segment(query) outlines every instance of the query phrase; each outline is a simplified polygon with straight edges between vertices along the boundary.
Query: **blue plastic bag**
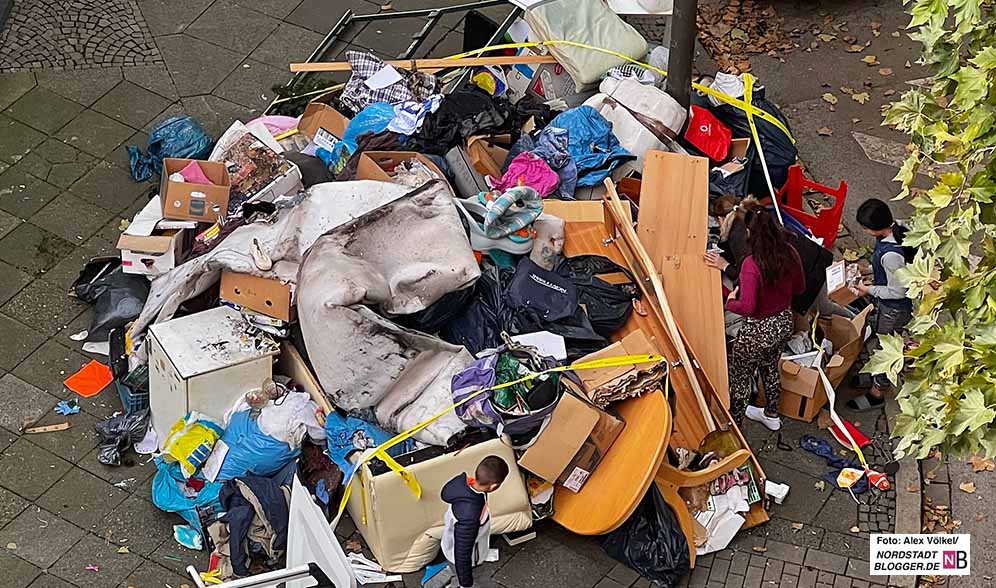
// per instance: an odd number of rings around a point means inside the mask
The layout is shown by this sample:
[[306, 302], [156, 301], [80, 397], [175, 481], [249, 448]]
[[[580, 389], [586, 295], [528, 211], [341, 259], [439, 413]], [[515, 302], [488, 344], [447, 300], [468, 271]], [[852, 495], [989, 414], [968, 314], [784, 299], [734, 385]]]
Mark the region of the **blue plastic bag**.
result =
[[293, 449], [286, 443], [262, 432], [254, 419], [250, 418], [250, 410], [244, 410], [233, 414], [221, 440], [229, 448], [215, 481], [222, 482], [241, 477], [248, 473], [268, 477], [281, 469], [300, 455], [300, 448]]
[[367, 132], [378, 133], [385, 131], [395, 115], [393, 106], [385, 102], [378, 102], [370, 105], [362, 110], [352, 119], [343, 135], [342, 142], [352, 155], [358, 148], [357, 140], [359, 136]]
[[205, 133], [199, 122], [189, 116], [183, 115], [170, 118], [156, 126], [149, 135], [147, 153], [143, 154], [137, 146], [127, 146], [132, 177], [137, 181], [144, 181], [161, 172], [163, 158], [208, 159], [215, 141]]
[[[353, 467], [347, 457], [354, 451], [363, 451], [377, 446], [391, 439], [394, 435], [362, 419], [343, 415], [336, 411], [332, 411], [326, 418], [325, 427], [327, 448], [330, 459], [345, 473], [349, 473]], [[393, 458], [411, 450], [414, 446], [412, 440], [408, 439], [391, 447], [387, 452]]]
[[177, 513], [192, 527], [203, 535], [203, 529], [197, 512], [197, 508], [213, 507], [217, 513], [222, 509], [219, 499], [219, 493], [223, 484], [215, 482], [206, 482], [195, 498], [188, 498], [181, 488], [186, 482], [178, 463], [168, 464], [158, 456], [155, 460], [157, 471], [154, 477], [152, 487], [152, 495], [153, 503], [163, 511]]

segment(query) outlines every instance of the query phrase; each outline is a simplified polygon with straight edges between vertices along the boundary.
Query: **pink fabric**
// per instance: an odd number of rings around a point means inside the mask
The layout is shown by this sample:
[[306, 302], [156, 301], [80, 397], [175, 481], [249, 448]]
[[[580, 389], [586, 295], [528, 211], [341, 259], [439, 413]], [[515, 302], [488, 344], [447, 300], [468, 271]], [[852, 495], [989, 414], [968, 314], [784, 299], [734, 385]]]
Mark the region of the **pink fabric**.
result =
[[298, 117], [292, 117], [277, 115], [266, 115], [256, 118], [248, 124], [258, 121], [262, 123], [273, 136], [276, 136], [291, 129], [296, 128], [298, 123]]
[[204, 173], [198, 162], [192, 161], [179, 172], [183, 177], [185, 182], [206, 185], [213, 185], [213, 183]]
[[559, 184], [559, 177], [543, 159], [529, 152], [523, 152], [516, 156], [510, 163], [508, 168], [494, 189], [498, 191], [503, 192], [520, 185], [520, 178], [523, 185], [533, 188], [541, 197], [545, 197], [554, 192]]

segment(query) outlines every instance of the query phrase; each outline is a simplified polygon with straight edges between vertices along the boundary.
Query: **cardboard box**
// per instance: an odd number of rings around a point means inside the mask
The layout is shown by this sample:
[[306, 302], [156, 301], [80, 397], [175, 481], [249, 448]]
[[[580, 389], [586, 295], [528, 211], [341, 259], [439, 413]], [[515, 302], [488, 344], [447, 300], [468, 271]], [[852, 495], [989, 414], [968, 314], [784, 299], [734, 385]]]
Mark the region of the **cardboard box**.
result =
[[[782, 389], [779, 404], [779, 413], [794, 419], [811, 422], [828, 402], [828, 398], [818, 371], [814, 368], [803, 367], [793, 361], [781, 360], [780, 364]], [[827, 338], [833, 343], [834, 353], [825, 366], [824, 370], [831, 384], [836, 388], [844, 380], [864, 346], [864, 333], [866, 320], [871, 310], [870, 305], [852, 319], [834, 315], [829, 321], [820, 321]]]
[[292, 303], [293, 293], [292, 286], [275, 279], [260, 277], [248, 274], [224, 271], [221, 278], [220, 293], [221, 298], [265, 315], [289, 322], [295, 318], [295, 309]]
[[573, 492], [578, 493], [621, 432], [625, 425], [624, 421], [591, 405], [570, 393], [565, 393], [554, 411], [550, 422], [533, 444], [517, 462], [520, 466], [545, 480], [556, 483]]
[[298, 130], [314, 141], [319, 134], [319, 130], [323, 130], [337, 139], [341, 140], [351, 120], [330, 106], [319, 102], [311, 102], [307, 106], [298, 124]]
[[509, 154], [509, 150], [496, 144], [486, 137], [477, 136], [468, 138], [467, 151], [472, 165], [477, 172], [485, 176], [489, 175], [500, 179], [502, 175], [502, 167]]
[[194, 160], [186, 159], [164, 158], [160, 192], [162, 197], [163, 217], [169, 219], [189, 220], [213, 223], [227, 213], [231, 184], [229, 173], [223, 163], [208, 161], [197, 161], [204, 173], [214, 185], [170, 181], [168, 175], [178, 172]]
[[[577, 94], [577, 87], [572, 77], [559, 63], [534, 65], [522, 64], [515, 65], [508, 68], [506, 75], [508, 86], [508, 96], [511, 103], [516, 103], [526, 95], [531, 94], [545, 102], [556, 99], [562, 99]], [[521, 49], [519, 54], [525, 56], [540, 55], [546, 53], [529, 48]]]
[[850, 289], [847, 275], [848, 273], [848, 267], [844, 260], [840, 260], [832, 264], [826, 270], [826, 281], [829, 299], [837, 303], [846, 306], [858, 299], [858, 295]]
[[148, 236], [133, 235], [122, 233], [119, 237], [116, 247], [121, 251], [122, 271], [129, 274], [156, 276], [166, 273], [175, 267], [186, 247], [190, 231], [182, 229], [174, 229], [164, 230], [158, 229]]
[[406, 151], [367, 151], [362, 154], [358, 162], [356, 180], [363, 180], [392, 181], [395, 169], [399, 164], [416, 158], [441, 178], [445, 180], [445, 176], [439, 168], [426, 156], [416, 152]]

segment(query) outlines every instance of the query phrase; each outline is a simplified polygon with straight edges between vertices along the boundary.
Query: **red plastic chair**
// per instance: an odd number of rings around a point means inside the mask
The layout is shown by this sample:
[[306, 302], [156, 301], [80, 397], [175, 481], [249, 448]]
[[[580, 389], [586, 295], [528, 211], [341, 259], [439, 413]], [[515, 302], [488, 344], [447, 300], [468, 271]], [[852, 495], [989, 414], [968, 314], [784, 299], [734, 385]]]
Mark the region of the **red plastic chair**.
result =
[[[815, 237], [823, 237], [823, 247], [831, 250], [836, 240], [848, 189], [846, 181], [841, 181], [839, 187], [835, 189], [812, 181], [804, 177], [801, 165], [795, 164], [790, 167], [787, 182], [778, 193], [778, 199], [783, 211], [787, 212], [812, 231]], [[822, 209], [815, 215], [803, 211], [803, 192], [807, 189], [811, 189], [831, 197], [833, 201], [832, 207]]]

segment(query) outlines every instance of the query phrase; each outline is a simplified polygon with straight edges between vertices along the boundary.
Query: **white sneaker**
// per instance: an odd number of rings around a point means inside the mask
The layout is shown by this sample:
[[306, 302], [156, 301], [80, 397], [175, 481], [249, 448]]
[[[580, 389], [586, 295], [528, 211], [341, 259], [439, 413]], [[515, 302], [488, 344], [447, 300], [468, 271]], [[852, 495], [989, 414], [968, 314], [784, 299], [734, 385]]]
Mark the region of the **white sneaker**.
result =
[[768, 429], [772, 431], [778, 431], [781, 427], [781, 421], [779, 417], [770, 417], [765, 414], [763, 408], [754, 406], [748, 406], [746, 409], [746, 417], [750, 419], [761, 423]]
[[253, 239], [253, 243], [251, 247], [251, 253], [254, 263], [259, 270], [264, 271], [269, 271], [272, 267], [272, 259], [263, 251], [259, 242], [257, 239]]

